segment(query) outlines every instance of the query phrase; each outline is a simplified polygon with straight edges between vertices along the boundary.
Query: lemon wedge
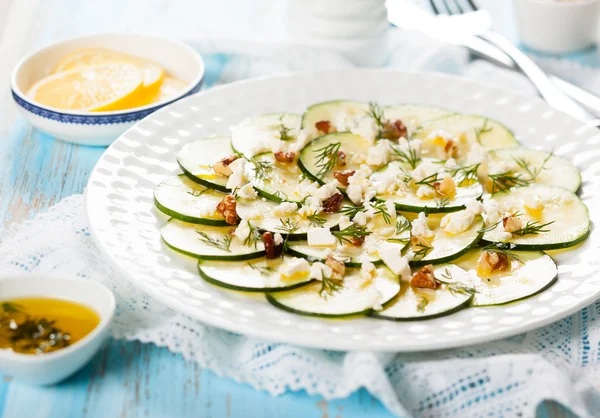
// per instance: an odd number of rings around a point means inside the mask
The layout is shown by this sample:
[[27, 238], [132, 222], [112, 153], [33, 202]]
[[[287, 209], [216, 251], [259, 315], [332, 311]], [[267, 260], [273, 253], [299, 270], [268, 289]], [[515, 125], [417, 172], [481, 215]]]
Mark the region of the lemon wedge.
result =
[[61, 109], [91, 111], [108, 111], [119, 110], [137, 107], [144, 96], [144, 75], [137, 65], [121, 62], [82, 67], [56, 73], [39, 81], [32, 86], [27, 95], [38, 103], [48, 106]]
[[55, 69], [55, 73], [90, 66], [122, 62], [128, 63], [136, 66], [143, 72], [143, 83], [144, 91], [140, 93], [140, 99], [136, 105], [141, 106], [149, 104], [158, 93], [165, 77], [165, 73], [164, 69], [150, 61], [131, 55], [101, 48], [93, 48], [79, 51], [69, 55], [61, 60]]
[[182, 91], [186, 88], [187, 84], [182, 81], [172, 77], [166, 76], [163, 81], [162, 85], [161, 85], [157, 95], [152, 99], [151, 103], [155, 103], [163, 101], [163, 100], [175, 97], [178, 93]]

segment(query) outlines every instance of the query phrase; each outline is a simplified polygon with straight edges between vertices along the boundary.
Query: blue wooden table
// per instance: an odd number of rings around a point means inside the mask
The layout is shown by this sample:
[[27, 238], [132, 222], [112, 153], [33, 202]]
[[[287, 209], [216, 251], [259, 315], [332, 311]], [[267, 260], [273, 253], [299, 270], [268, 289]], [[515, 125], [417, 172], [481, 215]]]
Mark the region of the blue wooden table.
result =
[[[388, 417], [392, 416], [380, 403], [363, 389], [345, 399], [326, 402], [320, 397], [303, 392], [286, 394], [276, 398], [203, 369], [166, 349], [142, 343], [110, 340], [106, 346], [86, 367], [64, 383], [51, 387], [34, 387], [15, 382], [10, 377], [0, 375], [0, 416], [6, 418], [29, 417], [188, 417], [271, 417], [314, 418]], [[124, 1], [81, 2], [73, 0], [0, 0], [0, 80], [5, 83], [12, 67], [23, 54], [53, 39], [96, 31], [140, 31], [185, 36], [197, 30], [242, 32], [248, 29], [248, 21], [270, 21], [266, 13], [280, 13], [280, 1], [272, 7], [247, 7], [258, 3], [233, 0], [222, 2], [185, 2], [147, 1]], [[68, 195], [82, 192], [90, 172], [104, 149], [65, 144], [35, 130], [18, 117], [10, 99], [8, 87], [3, 84], [0, 88], [0, 229], [29, 218]], [[223, 61], [216, 55], [207, 59], [207, 84], [211, 85]], [[550, 403], [538, 407], [538, 416], [566, 416], [561, 408]], [[574, 57], [580, 62], [596, 65], [598, 61], [595, 50]], [[504, 11], [500, 19], [507, 34], [514, 36], [512, 28], [505, 23], [511, 16]], [[181, 27], [192, 28], [191, 32], [181, 33]], [[213, 8], [210, 14], [205, 11], [209, 3]], [[193, 7], [197, 9], [193, 14], [185, 10]], [[269, 0], [258, 2], [264, 6]]]

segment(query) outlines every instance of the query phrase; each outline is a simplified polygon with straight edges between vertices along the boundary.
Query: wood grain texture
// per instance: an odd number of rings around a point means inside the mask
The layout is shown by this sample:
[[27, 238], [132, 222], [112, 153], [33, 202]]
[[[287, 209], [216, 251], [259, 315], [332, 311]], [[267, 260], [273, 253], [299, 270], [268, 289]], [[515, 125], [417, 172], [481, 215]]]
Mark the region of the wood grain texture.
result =
[[[225, 0], [221, 1], [203, 0], [172, 1], [166, 0], [107, 0], [99, 1], [61, 0], [0, 0], [0, 158], [0, 241], [3, 227], [28, 219], [49, 206], [74, 193], [81, 193], [94, 164], [103, 152], [103, 148], [83, 147], [63, 143], [33, 129], [20, 118], [10, 96], [8, 81], [13, 67], [22, 56], [54, 40], [76, 35], [97, 32], [140, 32], [173, 36], [189, 39], [204, 32], [237, 35], [268, 35], [269, 31], [278, 30], [276, 17], [285, 6], [285, 1], [265, 0]], [[108, 344], [88, 366], [60, 385], [42, 388], [24, 385], [0, 374], [0, 416], [6, 418], [57, 417], [64, 418], [127, 417], [157, 417], [310, 418], [392, 417], [381, 404], [363, 389], [345, 399], [329, 402], [303, 392], [286, 394], [276, 398], [202, 369], [195, 363], [189, 362], [163, 348], [132, 342], [110, 340]], [[540, 406], [537, 415], [541, 417], [571, 417], [563, 408], [551, 403]], [[598, 65], [597, 53], [577, 55], [577, 61]], [[510, 22], [509, 10], [488, 0], [503, 17], [503, 22]]]

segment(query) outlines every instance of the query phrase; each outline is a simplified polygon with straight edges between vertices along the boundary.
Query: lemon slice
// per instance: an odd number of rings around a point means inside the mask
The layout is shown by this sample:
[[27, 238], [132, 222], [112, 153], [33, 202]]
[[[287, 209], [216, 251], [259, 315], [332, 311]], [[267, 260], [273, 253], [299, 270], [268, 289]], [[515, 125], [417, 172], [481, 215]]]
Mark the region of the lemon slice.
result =
[[187, 87], [187, 83], [172, 77], [166, 76], [163, 81], [162, 85], [160, 87], [158, 94], [152, 99], [151, 103], [155, 103], [160, 102], [167, 99], [175, 97], [178, 93], [182, 91]]
[[126, 109], [139, 106], [140, 99], [144, 92], [143, 79], [143, 73], [136, 65], [120, 62], [93, 66], [88, 66], [60, 72], [49, 76], [39, 81], [31, 87], [27, 95], [38, 103], [48, 106], [61, 109], [91, 111], [108, 111]]
[[100, 48], [93, 48], [79, 51], [64, 58], [60, 61], [55, 70], [55, 73], [89, 66], [111, 63], [123, 62], [135, 65], [140, 68], [143, 74], [143, 80], [144, 92], [140, 94], [140, 99], [136, 106], [142, 106], [148, 104], [158, 93], [165, 77], [165, 72], [163, 68], [147, 60], [127, 54]]

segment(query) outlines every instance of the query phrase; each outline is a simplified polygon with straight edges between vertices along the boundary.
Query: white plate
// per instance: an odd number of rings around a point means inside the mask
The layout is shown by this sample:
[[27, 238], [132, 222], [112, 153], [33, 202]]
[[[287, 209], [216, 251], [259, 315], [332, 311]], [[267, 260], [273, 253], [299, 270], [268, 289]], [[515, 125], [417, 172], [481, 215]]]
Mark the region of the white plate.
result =
[[383, 105], [401, 103], [422, 103], [485, 115], [498, 120], [514, 130], [519, 141], [525, 146], [550, 150], [573, 161], [583, 171], [583, 199], [588, 206], [594, 223], [600, 222], [600, 136], [597, 130], [554, 110], [539, 99], [522, 97], [511, 92], [456, 77], [430, 73], [406, 73], [390, 70], [343, 70], [339, 71], [285, 75], [244, 81], [206, 91], [175, 103], [150, 115], [121, 136], [104, 154], [91, 174], [86, 193], [86, 205], [92, 234], [107, 258], [144, 291], [174, 309], [206, 323], [232, 331], [268, 339], [321, 348], [347, 350], [419, 351], [461, 346], [488, 341], [528, 331], [557, 320], [595, 301], [600, 295], [600, 276], [596, 273], [598, 269], [599, 240], [595, 233], [577, 249], [557, 255], [560, 278], [556, 284], [541, 294], [522, 302], [505, 306], [467, 309], [447, 317], [425, 321], [398, 323], [365, 318], [348, 320], [328, 320], [291, 315], [268, 305], [262, 296], [248, 296], [212, 286], [198, 276], [195, 262], [169, 249], [161, 242], [159, 230], [166, 218], [153, 208], [153, 187], [167, 177], [179, 171], [174, 157], [181, 146], [192, 139], [229, 133], [229, 127], [246, 117], [269, 112], [302, 112], [307, 106], [316, 102], [343, 98], [364, 101], [375, 100]]

